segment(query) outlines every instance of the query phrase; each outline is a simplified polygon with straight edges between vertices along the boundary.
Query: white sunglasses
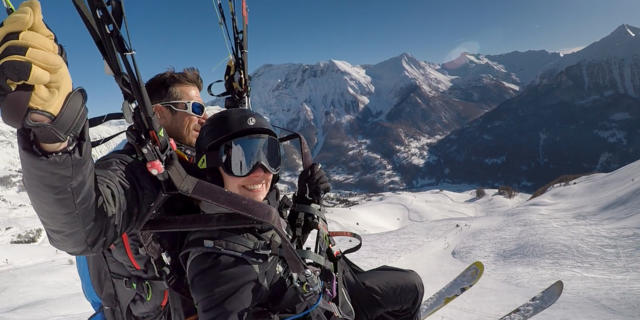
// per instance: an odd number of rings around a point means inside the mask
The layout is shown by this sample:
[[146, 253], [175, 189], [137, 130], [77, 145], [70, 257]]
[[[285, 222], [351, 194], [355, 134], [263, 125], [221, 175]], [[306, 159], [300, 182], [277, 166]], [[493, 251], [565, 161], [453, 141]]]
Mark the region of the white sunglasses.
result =
[[[163, 102], [156, 103], [163, 106], [168, 107], [176, 111], [183, 112], [190, 114], [197, 117], [201, 117], [204, 115], [206, 107], [201, 103], [197, 101], [167, 101]], [[186, 109], [179, 108], [174, 105], [177, 104], [185, 105]]]

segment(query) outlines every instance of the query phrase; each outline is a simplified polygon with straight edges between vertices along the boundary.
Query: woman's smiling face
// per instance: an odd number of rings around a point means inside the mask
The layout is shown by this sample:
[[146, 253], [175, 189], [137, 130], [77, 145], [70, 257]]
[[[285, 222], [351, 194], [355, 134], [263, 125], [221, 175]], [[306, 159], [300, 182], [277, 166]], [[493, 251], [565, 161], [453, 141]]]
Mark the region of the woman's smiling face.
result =
[[273, 176], [273, 174], [266, 170], [262, 166], [258, 166], [248, 175], [244, 177], [236, 177], [229, 175], [220, 168], [218, 168], [223, 178], [225, 188], [230, 191], [235, 193], [257, 201], [263, 201], [269, 190]]

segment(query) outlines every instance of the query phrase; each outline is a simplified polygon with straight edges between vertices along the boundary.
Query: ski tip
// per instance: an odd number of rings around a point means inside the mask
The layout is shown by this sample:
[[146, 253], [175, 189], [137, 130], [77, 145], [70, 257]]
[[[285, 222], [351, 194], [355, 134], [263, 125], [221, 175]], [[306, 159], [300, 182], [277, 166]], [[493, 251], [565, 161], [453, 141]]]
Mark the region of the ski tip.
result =
[[564, 284], [562, 280], [557, 280], [557, 281], [553, 283], [550, 287], [555, 287], [560, 293], [562, 292], [564, 288]]
[[564, 287], [564, 284], [562, 280], [558, 280], [532, 298], [527, 302], [521, 305], [508, 314], [498, 320], [526, 320], [545, 310], [556, 302], [561, 295]]
[[476, 266], [474, 267], [478, 269], [479, 276], [483, 274], [484, 270], [484, 264], [480, 261], [476, 261], [472, 263], [471, 266]]

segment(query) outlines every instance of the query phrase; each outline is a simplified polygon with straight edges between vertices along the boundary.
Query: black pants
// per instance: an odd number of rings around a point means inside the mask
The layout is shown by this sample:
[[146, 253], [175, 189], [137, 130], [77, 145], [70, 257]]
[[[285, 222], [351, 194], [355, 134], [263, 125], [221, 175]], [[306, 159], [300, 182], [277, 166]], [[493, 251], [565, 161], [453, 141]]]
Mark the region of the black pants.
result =
[[423, 283], [419, 275], [413, 271], [387, 266], [383, 266], [367, 271], [363, 270], [343, 256], [343, 270], [345, 286], [350, 296], [357, 320], [389, 319], [398, 320], [409, 320], [420, 319], [419, 311], [424, 292]]

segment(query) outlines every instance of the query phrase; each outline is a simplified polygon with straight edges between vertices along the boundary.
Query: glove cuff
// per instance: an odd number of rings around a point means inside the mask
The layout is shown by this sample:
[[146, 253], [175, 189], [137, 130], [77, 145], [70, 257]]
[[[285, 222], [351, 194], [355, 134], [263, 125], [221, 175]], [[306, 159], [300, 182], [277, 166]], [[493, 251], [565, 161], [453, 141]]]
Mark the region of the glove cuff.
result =
[[79, 134], [87, 120], [87, 111], [86, 104], [87, 96], [84, 88], [77, 88], [68, 94], [62, 107], [59, 113], [51, 123], [34, 122], [27, 116], [24, 122], [24, 127], [32, 130], [40, 143], [57, 143], [66, 141], [68, 137], [75, 137]]

